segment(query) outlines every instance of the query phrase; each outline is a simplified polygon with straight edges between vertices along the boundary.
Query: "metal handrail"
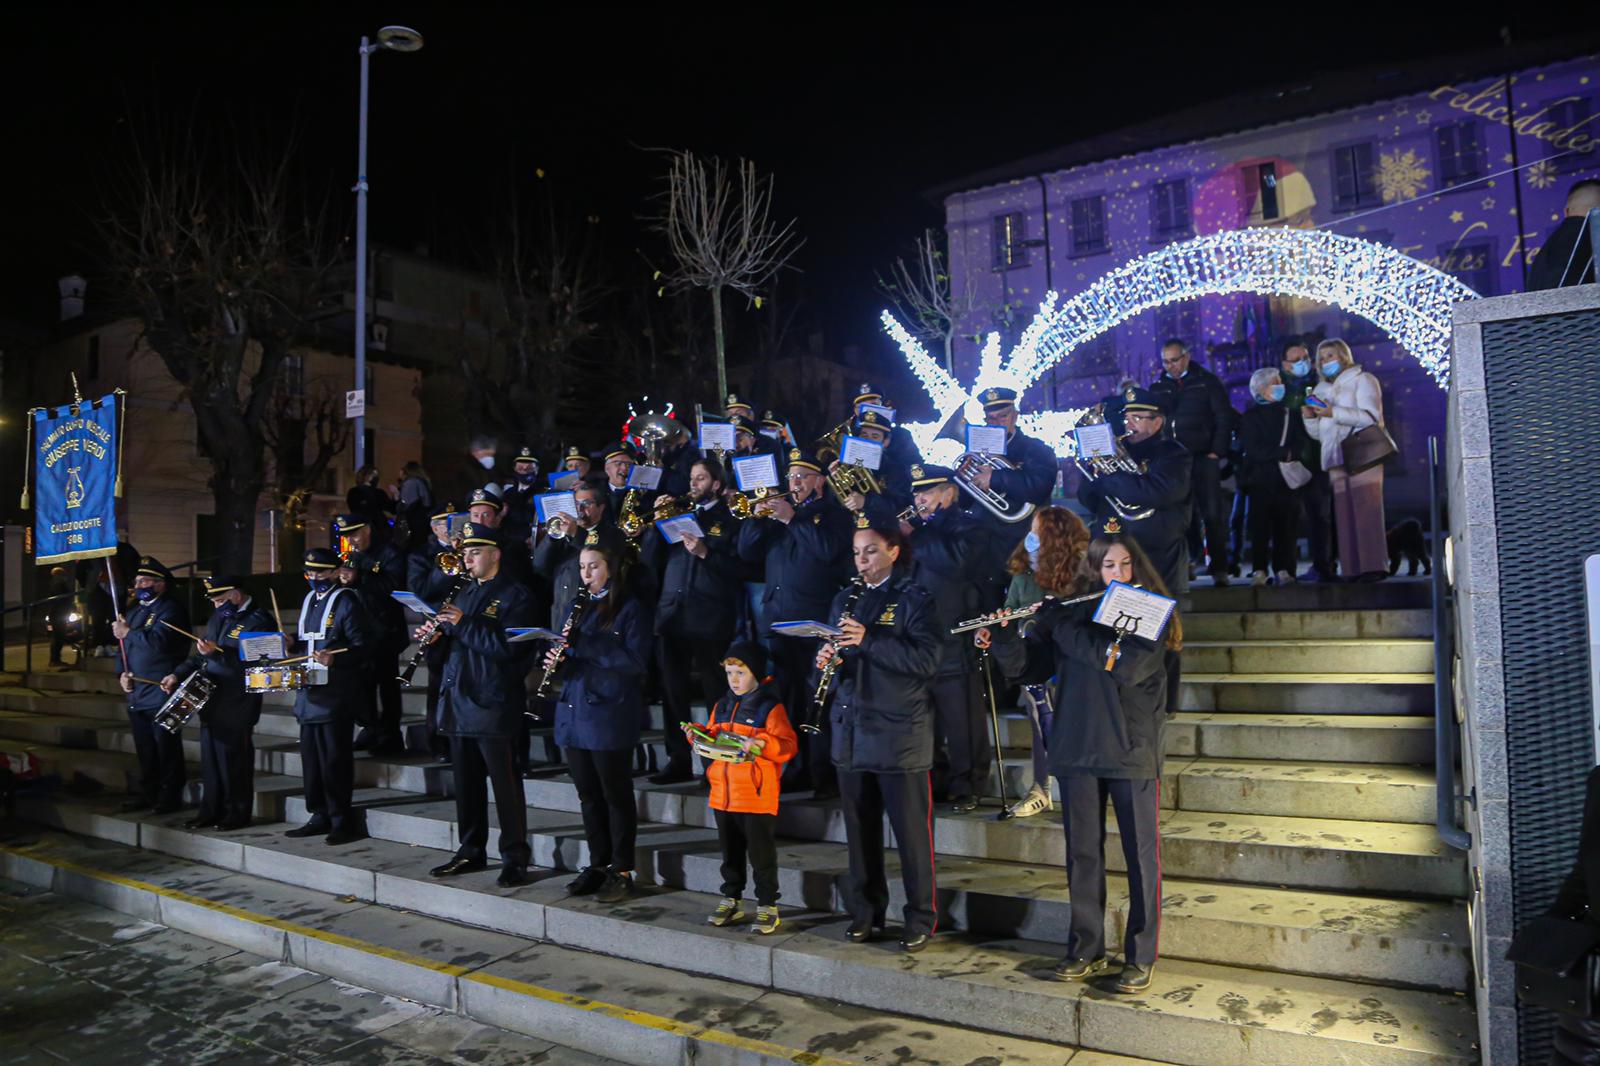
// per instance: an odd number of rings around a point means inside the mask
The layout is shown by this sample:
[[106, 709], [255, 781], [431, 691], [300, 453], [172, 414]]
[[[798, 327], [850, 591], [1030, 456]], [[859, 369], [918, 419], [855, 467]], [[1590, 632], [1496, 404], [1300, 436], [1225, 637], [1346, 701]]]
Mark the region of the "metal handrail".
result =
[[1445, 531], [1442, 527], [1442, 513], [1439, 489], [1439, 440], [1431, 436], [1428, 441], [1432, 586], [1432, 613], [1434, 637], [1434, 691], [1436, 802], [1435, 827], [1443, 843], [1460, 850], [1470, 849], [1471, 836], [1459, 823], [1455, 809], [1460, 800], [1456, 767], [1460, 739], [1457, 727], [1452, 679], [1455, 639], [1453, 624], [1453, 592], [1445, 571]]

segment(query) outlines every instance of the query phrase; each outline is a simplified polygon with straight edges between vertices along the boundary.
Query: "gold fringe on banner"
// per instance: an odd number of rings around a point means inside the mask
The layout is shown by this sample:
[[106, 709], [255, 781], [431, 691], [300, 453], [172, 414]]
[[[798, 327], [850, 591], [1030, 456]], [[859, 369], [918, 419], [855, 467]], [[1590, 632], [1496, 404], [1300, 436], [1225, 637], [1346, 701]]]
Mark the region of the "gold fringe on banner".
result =
[[29, 484], [33, 466], [32, 432], [38, 407], [29, 410], [24, 414], [27, 425], [25, 433], [26, 444], [24, 454], [24, 477], [20, 505], [20, 509], [24, 511], [28, 510], [30, 505]]
[[127, 392], [118, 387], [114, 392], [114, 401], [116, 414], [118, 421], [118, 436], [116, 462], [116, 471], [114, 483], [114, 498], [121, 498], [123, 494], [122, 464], [123, 460], [123, 438], [125, 429]]

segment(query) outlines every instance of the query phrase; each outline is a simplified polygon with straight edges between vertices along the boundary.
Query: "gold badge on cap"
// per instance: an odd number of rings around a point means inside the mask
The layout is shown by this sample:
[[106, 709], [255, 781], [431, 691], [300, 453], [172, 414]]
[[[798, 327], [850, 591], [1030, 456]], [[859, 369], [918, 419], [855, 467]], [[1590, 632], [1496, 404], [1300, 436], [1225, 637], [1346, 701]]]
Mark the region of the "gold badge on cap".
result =
[[1134, 402], [1137, 398], [1134, 388], [1130, 387], [1125, 390], [1124, 395], [1125, 401], [1130, 402]]
[[920, 480], [924, 478], [924, 468], [920, 465], [914, 464], [910, 470], [911, 477], [915, 480]]
[[792, 463], [801, 460], [803, 452], [797, 448], [791, 450], [789, 458]]
[[865, 512], [861, 511], [856, 513], [855, 524], [857, 529], [866, 529], [870, 527], [870, 520]]
[[464, 539], [470, 538], [474, 536], [476, 532], [475, 527], [469, 522], [462, 526], [461, 534]]
[[1120, 523], [1117, 518], [1114, 517], [1107, 520], [1103, 527], [1103, 533], [1107, 535], [1117, 535], [1121, 533], [1122, 529]]

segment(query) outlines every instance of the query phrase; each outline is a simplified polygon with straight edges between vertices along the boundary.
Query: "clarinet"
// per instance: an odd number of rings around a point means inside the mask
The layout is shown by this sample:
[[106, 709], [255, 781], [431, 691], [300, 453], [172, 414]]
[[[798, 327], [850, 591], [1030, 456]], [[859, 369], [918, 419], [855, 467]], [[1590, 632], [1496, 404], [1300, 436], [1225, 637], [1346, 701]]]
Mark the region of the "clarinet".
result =
[[[798, 726], [801, 732], [812, 734], [820, 733], [822, 721], [831, 692], [832, 683], [841, 663], [840, 646], [837, 638], [830, 638], [827, 645], [835, 651], [833, 655], [822, 669], [809, 706], [806, 719]], [[852, 613], [857, 603], [866, 590], [865, 582], [857, 577], [853, 582], [854, 586], [844, 605], [837, 624], [841, 625], [852, 617]]]
[[552, 699], [555, 693], [554, 684], [556, 674], [565, 659], [565, 650], [569, 643], [569, 638], [574, 628], [580, 621], [593, 597], [585, 590], [574, 602], [573, 607], [562, 627], [555, 649], [559, 654], [556, 660], [545, 669], [541, 682], [536, 692], [536, 697], [540, 699]]
[[[427, 632], [419, 639], [418, 646], [413, 654], [397, 677], [398, 682], [403, 689], [411, 686], [414, 675], [425, 658], [427, 648], [440, 638], [442, 632], [437, 615], [426, 623]], [[441, 601], [440, 609], [450, 605], [471, 581], [470, 577], [462, 577], [455, 582]]]

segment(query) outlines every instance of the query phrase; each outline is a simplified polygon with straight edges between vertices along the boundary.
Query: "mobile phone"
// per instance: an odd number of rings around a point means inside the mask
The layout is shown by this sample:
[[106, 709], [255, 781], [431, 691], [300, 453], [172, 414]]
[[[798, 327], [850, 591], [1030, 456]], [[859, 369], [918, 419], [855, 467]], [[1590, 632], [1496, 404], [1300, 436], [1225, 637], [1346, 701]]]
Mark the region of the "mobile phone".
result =
[[1323, 401], [1314, 395], [1307, 395], [1305, 402], [1307, 405], [1325, 409], [1329, 406]]

